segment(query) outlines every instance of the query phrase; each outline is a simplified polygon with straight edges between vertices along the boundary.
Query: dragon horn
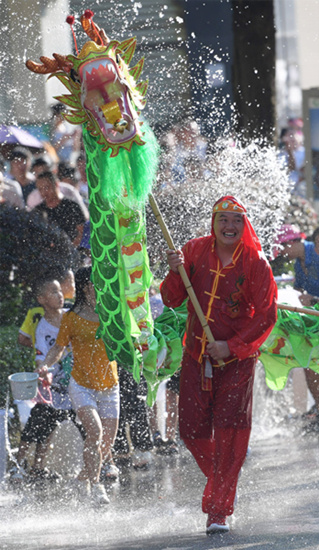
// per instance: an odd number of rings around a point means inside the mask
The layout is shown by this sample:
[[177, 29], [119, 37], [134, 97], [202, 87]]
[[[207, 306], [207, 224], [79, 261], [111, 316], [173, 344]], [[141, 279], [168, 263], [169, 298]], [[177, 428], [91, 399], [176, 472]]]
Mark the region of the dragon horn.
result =
[[92, 19], [94, 14], [91, 10], [86, 10], [84, 14], [82, 14], [80, 19], [81, 21], [82, 27], [85, 32], [93, 41], [99, 45], [107, 44], [109, 41], [104, 30], [99, 28], [99, 26], [94, 23]]
[[102, 29], [99, 29], [99, 33], [104, 45], [107, 45], [109, 43], [109, 39], [106, 34], [104, 29], [100, 28]]
[[40, 59], [42, 63], [37, 63], [31, 60], [27, 60], [26, 63], [27, 68], [31, 71], [38, 74], [48, 74], [56, 72], [60, 68], [57, 60], [48, 58], [44, 56], [43, 55]]
[[73, 67], [73, 63], [67, 59], [67, 56], [54, 53], [53, 54], [54, 59], [58, 62], [58, 64], [60, 69], [65, 71], [66, 72], [71, 71], [69, 70]]

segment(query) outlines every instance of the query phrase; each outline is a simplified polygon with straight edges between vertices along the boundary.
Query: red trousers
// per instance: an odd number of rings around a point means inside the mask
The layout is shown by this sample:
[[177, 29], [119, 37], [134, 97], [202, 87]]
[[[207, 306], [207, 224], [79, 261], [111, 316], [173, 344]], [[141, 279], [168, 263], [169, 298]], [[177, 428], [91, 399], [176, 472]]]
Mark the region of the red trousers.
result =
[[187, 447], [193, 455], [203, 473], [207, 478], [206, 486], [203, 494], [202, 507], [204, 513], [208, 513], [211, 519], [217, 522], [233, 513], [238, 476], [246, 456], [251, 428], [252, 412], [252, 400], [254, 373], [256, 358], [249, 358], [245, 360], [232, 362], [224, 367], [213, 368], [212, 388], [208, 390], [204, 389], [202, 367], [186, 353], [183, 360], [180, 383], [179, 417], [180, 427], [180, 434]]

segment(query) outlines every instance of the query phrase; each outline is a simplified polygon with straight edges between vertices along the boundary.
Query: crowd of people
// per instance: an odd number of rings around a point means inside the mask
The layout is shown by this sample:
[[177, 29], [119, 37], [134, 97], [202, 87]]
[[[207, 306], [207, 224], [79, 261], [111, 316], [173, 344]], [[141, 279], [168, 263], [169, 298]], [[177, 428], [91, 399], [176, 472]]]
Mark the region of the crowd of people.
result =
[[[11, 473], [12, 480], [38, 481], [59, 479], [59, 475], [46, 467], [47, 453], [53, 433], [57, 425], [68, 418], [76, 424], [84, 441], [83, 469], [77, 477], [76, 489], [82, 497], [91, 495], [94, 500], [101, 504], [109, 502], [102, 481], [118, 479], [120, 468], [131, 467], [137, 469], [148, 468], [152, 461], [154, 451], [165, 455], [178, 454], [178, 446], [175, 440], [177, 421], [177, 392], [169, 399], [171, 392], [167, 388], [168, 404], [172, 402], [167, 418], [167, 437], [160, 433], [155, 406], [153, 411], [146, 406], [146, 384], [144, 378], [138, 385], [124, 368], [108, 361], [102, 341], [88, 341], [89, 333], [85, 336], [87, 350], [82, 349], [73, 329], [79, 330], [82, 339], [84, 327], [94, 337], [99, 321], [94, 310], [94, 290], [90, 281], [91, 260], [90, 243], [90, 226], [88, 208], [88, 188], [86, 177], [85, 155], [80, 132], [62, 119], [63, 106], [54, 106], [52, 120], [52, 140], [45, 152], [34, 154], [27, 147], [15, 146], [1, 163], [1, 203], [17, 209], [40, 214], [48, 225], [57, 226], [66, 234], [80, 256], [76, 271], [65, 265], [52, 265], [47, 272], [41, 272], [32, 285], [32, 306], [27, 312], [19, 331], [18, 344], [35, 350], [35, 363], [40, 373], [39, 390], [26, 425], [23, 430], [17, 458], [19, 467], [13, 466]], [[154, 319], [164, 307], [157, 291], [153, 297], [157, 303], [153, 311]], [[35, 457], [31, 464], [26, 463], [31, 443], [36, 443]], [[95, 373], [87, 378], [83, 375], [86, 368]], [[110, 364], [110, 373], [105, 380], [105, 365]], [[63, 408], [55, 396], [64, 396]], [[83, 366], [83, 358], [86, 354], [88, 365]], [[62, 342], [63, 331], [68, 342]], [[65, 328], [66, 318], [72, 323]], [[69, 343], [72, 353], [66, 353]], [[91, 343], [95, 349], [92, 357]], [[47, 365], [44, 370], [40, 360]]]
[[[151, 410], [145, 405], [146, 386], [143, 376], [139, 385], [122, 366], [108, 359], [103, 342], [94, 338], [99, 322], [95, 309], [95, 293], [91, 279], [90, 234], [85, 159], [80, 129], [64, 122], [62, 105], [53, 109], [51, 143], [46, 152], [34, 155], [25, 147], [14, 147], [7, 160], [0, 158], [0, 201], [15, 208], [38, 212], [48, 224], [56, 225], [65, 232], [80, 255], [80, 268], [74, 273], [66, 266], [53, 266], [49, 273], [34, 282], [34, 307], [29, 310], [19, 332], [19, 345], [35, 348], [36, 368], [40, 377], [39, 390], [28, 421], [23, 430], [17, 458], [19, 467], [12, 470], [12, 479], [56, 480], [58, 476], [46, 468], [46, 453], [56, 425], [67, 418], [74, 422], [83, 440], [83, 468], [77, 475], [74, 486], [80, 498], [91, 498], [101, 506], [109, 502], [103, 481], [117, 479], [123, 467], [148, 468], [155, 453], [169, 456], [180, 453], [179, 436], [191, 452], [207, 479], [203, 497], [203, 512], [208, 514], [207, 534], [229, 530], [227, 518], [233, 513], [238, 477], [247, 453], [251, 426], [254, 371], [260, 347], [276, 322], [276, 287], [269, 263], [262, 255], [260, 243], [246, 215], [246, 208], [232, 196], [223, 197], [213, 206], [212, 235], [191, 240], [179, 251], [168, 251], [169, 272], [163, 283], [160, 294], [152, 289], [150, 298], [155, 318], [164, 306], [177, 307], [188, 297], [181, 281], [179, 267], [184, 266], [207, 314], [215, 339], [214, 343], [206, 341], [192, 305], [188, 306], [187, 336], [181, 370], [166, 385], [166, 433], [161, 433], [155, 407]], [[160, 141], [165, 161], [159, 173], [159, 187], [166, 188], [182, 183], [190, 177], [202, 178], [209, 174], [209, 143], [194, 120], [189, 120], [162, 136]], [[310, 241], [302, 240], [301, 235], [279, 241], [278, 254], [295, 260], [296, 284], [303, 292], [303, 303], [311, 306], [319, 300], [319, 267], [318, 230]], [[304, 156], [301, 125], [295, 122], [282, 132], [280, 153], [289, 170], [293, 193], [306, 196], [303, 174]], [[315, 401], [316, 423], [319, 418], [319, 376], [307, 370], [307, 382]], [[26, 461], [28, 447], [34, 441], [36, 445], [35, 461], [29, 466]]]
[[[47, 201], [43, 188], [39, 183], [39, 176], [44, 172], [52, 172], [55, 177], [57, 192], [56, 203], [66, 198], [78, 204], [84, 217], [88, 220], [88, 188], [85, 169], [85, 154], [80, 127], [72, 125], [63, 119], [64, 106], [57, 104], [52, 107], [51, 140], [44, 142], [44, 152], [33, 155], [30, 149], [18, 145], [8, 152], [5, 159], [0, 155], [0, 203], [7, 203], [19, 208], [26, 208], [29, 212], [38, 207], [42, 213]], [[193, 119], [187, 119], [161, 135], [159, 141], [161, 148], [161, 162], [158, 174], [158, 186], [162, 189], [185, 183], [189, 180], [208, 178], [215, 172], [211, 165], [215, 145], [202, 135], [198, 123]], [[278, 155], [287, 169], [291, 186], [291, 193], [306, 199], [306, 186], [304, 170], [305, 164], [305, 152], [302, 119], [291, 119], [281, 131], [278, 141]]]
[[0, 202], [29, 211], [37, 211], [46, 219], [55, 223], [63, 229], [77, 246], [81, 239], [84, 222], [89, 219], [88, 208], [88, 190], [83, 162], [84, 158], [81, 140], [81, 133], [80, 129], [69, 124], [62, 117], [62, 110], [56, 106], [53, 110], [51, 139], [50, 146], [45, 141], [43, 152], [35, 154], [29, 148], [18, 145], [6, 153], [6, 158], [0, 155]]
[[[300, 231], [297, 226], [290, 224], [284, 224], [280, 230], [277, 239], [277, 243], [281, 245], [281, 250], [275, 249], [275, 254], [276, 258], [280, 257], [289, 261], [294, 261], [293, 267], [294, 271], [294, 288], [299, 294], [299, 299], [301, 307], [309, 308], [319, 304], [319, 227], [308, 237]], [[305, 382], [314, 402], [313, 407], [304, 415], [310, 419], [307, 429], [317, 431], [319, 430], [319, 374], [308, 368], [302, 370], [302, 376], [305, 376]]]

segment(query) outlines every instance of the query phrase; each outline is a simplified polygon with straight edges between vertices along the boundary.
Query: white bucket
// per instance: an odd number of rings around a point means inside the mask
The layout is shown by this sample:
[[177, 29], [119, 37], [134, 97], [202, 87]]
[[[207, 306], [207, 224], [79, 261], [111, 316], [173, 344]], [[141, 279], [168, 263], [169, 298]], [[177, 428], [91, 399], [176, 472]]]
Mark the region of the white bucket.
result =
[[8, 378], [10, 382], [12, 394], [14, 399], [19, 400], [27, 400], [31, 399], [35, 397], [37, 393], [38, 380], [39, 376], [38, 373], [21, 372], [10, 375]]

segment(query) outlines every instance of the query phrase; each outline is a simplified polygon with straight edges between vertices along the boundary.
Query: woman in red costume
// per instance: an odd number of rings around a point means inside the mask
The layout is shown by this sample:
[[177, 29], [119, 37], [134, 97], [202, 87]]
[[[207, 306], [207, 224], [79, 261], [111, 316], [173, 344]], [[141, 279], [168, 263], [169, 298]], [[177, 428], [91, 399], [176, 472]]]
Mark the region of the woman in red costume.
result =
[[233, 512], [238, 476], [245, 459], [248, 446], [252, 419], [252, 400], [254, 373], [259, 348], [269, 335], [276, 321], [276, 307], [277, 289], [270, 267], [262, 252], [260, 243], [242, 205], [233, 197], [227, 195], [215, 203], [213, 210], [211, 235], [191, 240], [179, 251], [167, 251], [169, 270], [161, 289], [164, 305], [175, 308], [188, 296], [177, 267], [183, 263], [215, 340], [209, 344], [190, 300], [188, 305], [187, 336], [180, 381], [180, 399], [179, 404], [180, 434], [207, 479], [202, 502], [203, 512], [208, 514], [206, 534], [229, 531], [227, 519]]

